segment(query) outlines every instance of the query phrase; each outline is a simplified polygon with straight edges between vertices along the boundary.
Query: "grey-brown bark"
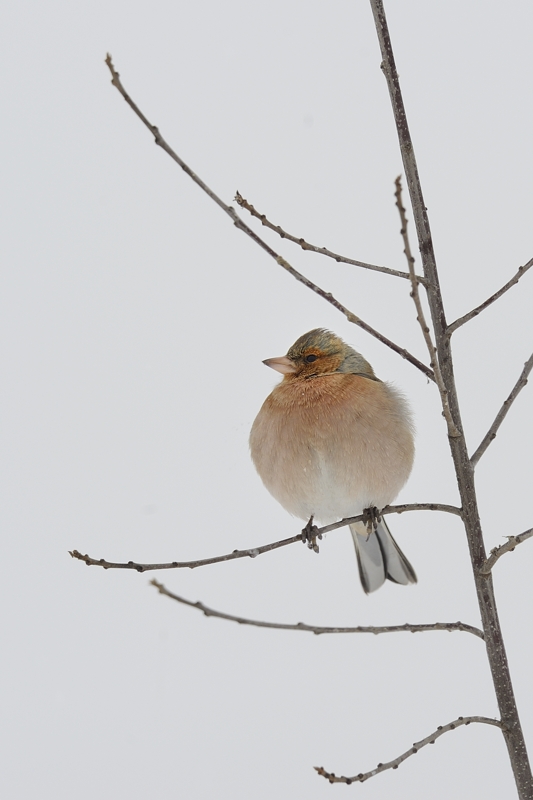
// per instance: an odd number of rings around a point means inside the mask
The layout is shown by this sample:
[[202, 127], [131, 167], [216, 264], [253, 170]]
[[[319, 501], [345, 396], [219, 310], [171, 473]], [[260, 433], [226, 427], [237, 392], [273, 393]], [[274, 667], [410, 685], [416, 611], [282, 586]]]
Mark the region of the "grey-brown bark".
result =
[[481, 572], [486, 556], [475, 486], [474, 468], [470, 460], [462, 427], [460, 410], [454, 375], [450, 338], [447, 327], [429, 221], [423, 197], [413, 145], [410, 134], [382, 0], [370, 0], [373, 12], [383, 60], [382, 67], [388, 85], [413, 212], [424, 273], [438, 358], [452, 416], [460, 435], [448, 437], [463, 509], [463, 517], [469, 548], [489, 663], [503, 726], [503, 730], [519, 795], [522, 800], [533, 800], [533, 779], [514, 695], [508, 663], [494, 595], [492, 577]]

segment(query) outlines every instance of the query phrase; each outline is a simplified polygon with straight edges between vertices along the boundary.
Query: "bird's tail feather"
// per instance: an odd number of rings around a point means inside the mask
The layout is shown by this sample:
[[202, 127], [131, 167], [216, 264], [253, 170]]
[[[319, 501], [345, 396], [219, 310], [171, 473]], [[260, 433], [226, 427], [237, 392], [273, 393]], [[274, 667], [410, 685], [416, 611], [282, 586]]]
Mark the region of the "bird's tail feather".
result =
[[354, 542], [357, 558], [361, 583], [366, 594], [377, 590], [387, 579], [403, 585], [417, 582], [416, 574], [413, 568], [393, 538], [383, 517], [375, 529], [369, 534], [365, 524], [361, 522], [354, 523], [349, 526]]

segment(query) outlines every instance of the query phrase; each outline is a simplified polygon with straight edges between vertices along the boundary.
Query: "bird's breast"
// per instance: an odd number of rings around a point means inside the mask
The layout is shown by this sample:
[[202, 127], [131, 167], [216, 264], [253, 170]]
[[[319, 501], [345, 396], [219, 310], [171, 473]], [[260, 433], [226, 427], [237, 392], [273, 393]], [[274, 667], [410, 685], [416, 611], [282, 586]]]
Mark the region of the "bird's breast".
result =
[[339, 374], [300, 380], [285, 380], [277, 386], [264, 403], [253, 425], [250, 437], [251, 455], [258, 472], [268, 490], [290, 513], [307, 520], [311, 514], [323, 522], [357, 514], [370, 505], [380, 508], [391, 502], [408, 477], [413, 462], [413, 441], [409, 411], [403, 398], [389, 385], [357, 375]]

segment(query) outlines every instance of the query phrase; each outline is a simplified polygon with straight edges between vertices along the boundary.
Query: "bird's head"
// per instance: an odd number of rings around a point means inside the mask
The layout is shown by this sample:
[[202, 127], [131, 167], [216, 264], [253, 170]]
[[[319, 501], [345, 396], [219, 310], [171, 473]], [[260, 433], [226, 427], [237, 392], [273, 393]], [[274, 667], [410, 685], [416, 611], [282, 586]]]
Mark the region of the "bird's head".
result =
[[306, 379], [339, 373], [347, 373], [363, 375], [376, 380], [373, 369], [363, 356], [341, 340], [338, 336], [327, 330], [318, 328], [310, 331], [299, 338], [290, 348], [285, 356], [267, 359], [263, 363], [284, 375], [284, 380]]

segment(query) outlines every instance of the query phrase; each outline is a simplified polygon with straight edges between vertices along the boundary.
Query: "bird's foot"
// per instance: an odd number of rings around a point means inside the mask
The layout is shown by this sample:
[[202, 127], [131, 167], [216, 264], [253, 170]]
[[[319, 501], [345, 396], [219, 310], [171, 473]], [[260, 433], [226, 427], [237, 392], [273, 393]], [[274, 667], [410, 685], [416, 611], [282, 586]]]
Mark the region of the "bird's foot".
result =
[[378, 523], [381, 521], [381, 515], [379, 511], [376, 507], [368, 508], [363, 510], [363, 521], [366, 526], [368, 537], [372, 532], [376, 531]]
[[311, 549], [318, 554], [319, 548], [316, 539], [322, 539], [322, 535], [317, 526], [313, 524], [313, 514], [301, 532], [303, 542], [307, 544], [309, 549]]

